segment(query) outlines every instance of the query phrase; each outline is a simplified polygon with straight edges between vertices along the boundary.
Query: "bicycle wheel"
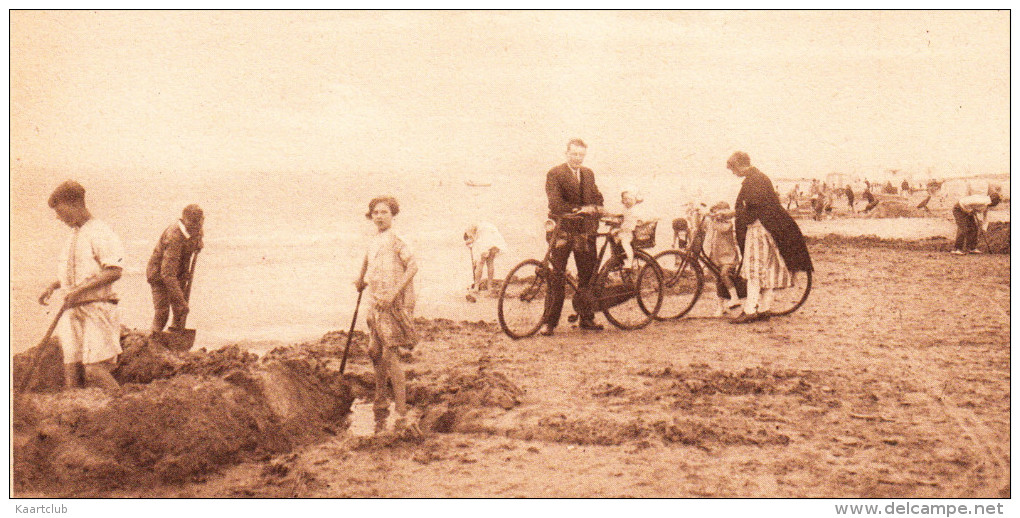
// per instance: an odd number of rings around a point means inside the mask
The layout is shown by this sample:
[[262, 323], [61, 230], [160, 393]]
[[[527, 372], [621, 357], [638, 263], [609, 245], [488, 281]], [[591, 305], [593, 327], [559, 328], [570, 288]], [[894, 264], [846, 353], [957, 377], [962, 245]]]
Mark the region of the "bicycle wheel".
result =
[[689, 312], [694, 306], [703, 290], [704, 282], [703, 271], [689, 253], [677, 250], [667, 250], [656, 255], [654, 259], [662, 270], [663, 276], [663, 298], [662, 305], [656, 317], [660, 321], [680, 318]]
[[500, 291], [497, 308], [498, 312], [498, 320], [503, 331], [513, 339], [520, 339], [534, 335], [542, 325], [546, 297], [549, 289], [548, 268], [538, 260], [530, 259], [518, 264], [508, 273]]
[[612, 257], [599, 274], [593, 289], [596, 307], [602, 310], [608, 321], [620, 329], [629, 330], [642, 328], [651, 322], [661, 307], [662, 299], [662, 272], [652, 257], [639, 250], [635, 256], [638, 264], [635, 269], [626, 268], [618, 257]]
[[806, 300], [811, 290], [812, 284], [812, 272], [808, 271], [804, 272], [791, 272], [793, 279], [793, 286], [783, 289], [778, 289], [774, 290], [775, 297], [772, 304], [771, 313], [776, 316], [780, 316], [787, 315], [797, 310]]

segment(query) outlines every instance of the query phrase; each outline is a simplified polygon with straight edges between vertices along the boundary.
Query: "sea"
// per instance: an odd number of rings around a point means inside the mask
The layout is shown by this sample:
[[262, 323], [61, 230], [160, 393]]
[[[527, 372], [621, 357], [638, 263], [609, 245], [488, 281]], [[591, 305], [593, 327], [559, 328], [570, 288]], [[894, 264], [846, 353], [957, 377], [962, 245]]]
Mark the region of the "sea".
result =
[[[464, 299], [472, 280], [470, 252], [461, 239], [465, 229], [475, 222], [490, 221], [503, 233], [509, 247], [496, 261], [497, 279], [520, 260], [545, 254], [544, 227], [546, 219], [545, 168], [531, 167], [510, 173], [373, 171], [256, 172], [192, 174], [126, 171], [70, 174], [15, 166], [11, 171], [10, 215], [11, 351], [17, 353], [37, 344], [59, 306], [60, 292], [47, 307], [37, 304], [38, 295], [56, 278], [56, 258], [70, 231], [45, 204], [49, 194], [58, 183], [73, 178], [84, 185], [91, 214], [109, 224], [125, 244], [126, 268], [116, 286], [122, 323], [128, 328], [149, 329], [152, 316], [151, 293], [145, 279], [145, 265], [161, 232], [178, 218], [183, 207], [197, 202], [205, 211], [205, 247], [197, 261], [188, 326], [197, 330], [196, 347], [216, 348], [235, 343], [257, 352], [278, 345], [317, 339], [327, 332], [350, 327], [357, 297], [353, 284], [375, 227], [365, 216], [369, 199], [379, 195], [395, 195], [401, 206], [393, 228], [415, 249], [420, 269], [415, 281], [418, 294], [417, 317], [496, 321], [495, 300], [486, 297], [473, 304]], [[740, 183], [732, 175], [692, 178], [677, 174], [633, 175], [595, 169], [608, 210], [622, 211], [618, 194], [625, 186], [641, 189], [650, 212], [660, 217], [656, 249], [667, 249], [671, 241], [669, 220], [684, 215], [687, 203], [734, 199]], [[805, 234], [845, 233], [907, 238], [954, 235], [953, 223], [944, 217], [890, 221], [852, 220], [857, 223], [804, 222]], [[364, 307], [355, 327], [364, 330]]]

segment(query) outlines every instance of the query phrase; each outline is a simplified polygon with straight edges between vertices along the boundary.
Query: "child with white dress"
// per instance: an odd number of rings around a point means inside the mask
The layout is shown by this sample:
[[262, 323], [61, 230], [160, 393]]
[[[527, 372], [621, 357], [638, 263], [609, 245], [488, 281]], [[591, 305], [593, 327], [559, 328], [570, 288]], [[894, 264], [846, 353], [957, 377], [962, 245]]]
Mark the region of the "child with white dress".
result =
[[618, 245], [622, 245], [627, 267], [634, 268], [638, 266], [635, 253], [634, 244], [634, 239], [643, 240], [650, 238], [646, 233], [654, 231], [652, 225], [657, 219], [648, 215], [643, 205], [643, 196], [635, 187], [627, 187], [621, 193], [621, 202], [624, 207], [621, 224], [617, 238]]
[[360, 276], [355, 284], [359, 291], [368, 288], [369, 309], [366, 321], [370, 330], [368, 352], [375, 370], [375, 397], [373, 406], [376, 434], [385, 431], [389, 409], [387, 394], [387, 383], [392, 386], [397, 417], [393, 429], [399, 433], [405, 431], [420, 434], [416, 424], [408, 424], [405, 379], [400, 362], [400, 348], [412, 349], [419, 340], [412, 319], [415, 297], [413, 280], [418, 268], [415, 256], [408, 245], [392, 230], [393, 219], [399, 212], [399, 204], [394, 197], [385, 196], [374, 198], [369, 204], [369, 212], [365, 215], [376, 225], [378, 232], [373, 238], [364, 260]]
[[[472, 291], [484, 291], [493, 288], [494, 268], [494, 261], [496, 257], [507, 250], [507, 245], [505, 240], [494, 224], [487, 222], [480, 222], [467, 228], [463, 236], [465, 244], [472, 251], [473, 277]], [[483, 280], [483, 270], [487, 267], [487, 279]]]

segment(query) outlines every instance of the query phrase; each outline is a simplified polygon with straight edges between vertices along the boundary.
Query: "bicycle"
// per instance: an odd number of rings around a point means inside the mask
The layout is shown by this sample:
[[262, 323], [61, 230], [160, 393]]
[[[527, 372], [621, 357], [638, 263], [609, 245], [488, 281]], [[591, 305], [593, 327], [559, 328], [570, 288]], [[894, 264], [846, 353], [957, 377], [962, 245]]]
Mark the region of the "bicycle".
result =
[[[712, 261], [703, 247], [706, 230], [703, 224], [704, 216], [696, 217], [695, 233], [686, 250], [672, 249], [658, 253], [654, 257], [664, 275], [662, 307], [655, 317], [658, 320], [668, 320], [679, 319], [691, 311], [702, 293], [705, 281], [703, 269], [708, 269], [718, 281], [722, 274], [721, 267]], [[792, 272], [793, 284], [790, 288], [774, 290], [775, 297], [770, 312], [773, 316], [784, 316], [792, 313], [802, 306], [810, 293], [812, 285], [812, 271]], [[740, 297], [746, 297], [746, 282], [736, 274], [732, 278]], [[718, 287], [718, 297], [729, 297], [724, 288]], [[740, 272], [739, 263], [733, 272]], [[674, 243], [678, 241], [679, 236], [675, 236]]]
[[[642, 249], [635, 249], [635, 268], [628, 268], [618, 251], [614, 250], [604, 265], [603, 260], [614, 229], [620, 225], [616, 218], [601, 217], [600, 222], [607, 224], [610, 229], [596, 234], [604, 239], [595, 266], [597, 272], [589, 290], [582, 290], [575, 279], [564, 271], [566, 294], [571, 296], [575, 309], [590, 307], [603, 313], [608, 321], [619, 329], [630, 330], [642, 328], [653, 320], [662, 303], [662, 272], [653, 258]], [[552, 277], [555, 273], [551, 261], [553, 245], [563, 238], [572, 239], [572, 235], [561, 227], [564, 221], [581, 222], [585, 214], [561, 216], [551, 230], [550, 245], [543, 259], [528, 259], [516, 265], [507, 275], [500, 290], [497, 307], [499, 323], [503, 331], [514, 340], [529, 337], [536, 333], [544, 322], [545, 302]]]

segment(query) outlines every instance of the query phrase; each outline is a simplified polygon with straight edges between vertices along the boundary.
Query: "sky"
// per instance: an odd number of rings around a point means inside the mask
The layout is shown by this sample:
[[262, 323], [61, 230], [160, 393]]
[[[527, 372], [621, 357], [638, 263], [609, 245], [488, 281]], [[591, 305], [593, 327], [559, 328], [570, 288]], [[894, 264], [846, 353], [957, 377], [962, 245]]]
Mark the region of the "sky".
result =
[[10, 144], [12, 170], [109, 171], [131, 177], [163, 172], [179, 175], [233, 175], [252, 171], [421, 174], [533, 174], [562, 161], [566, 140], [578, 136], [589, 143], [587, 164], [598, 170], [631, 174], [725, 175], [725, 159], [735, 150], [745, 150], [759, 167], [774, 177], [819, 177], [832, 172], [859, 174], [894, 169], [945, 176], [1009, 172], [1009, 12], [853, 11], [491, 12], [15, 11], [10, 14]]

